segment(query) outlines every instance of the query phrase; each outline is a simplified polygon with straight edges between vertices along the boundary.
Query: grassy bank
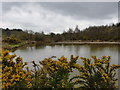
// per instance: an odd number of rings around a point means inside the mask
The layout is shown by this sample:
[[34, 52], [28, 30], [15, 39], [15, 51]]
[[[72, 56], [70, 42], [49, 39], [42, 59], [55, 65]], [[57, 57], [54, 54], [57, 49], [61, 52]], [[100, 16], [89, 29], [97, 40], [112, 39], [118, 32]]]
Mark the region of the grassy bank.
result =
[[22, 42], [23, 43], [15, 44], [3, 43], [2, 42], [2, 47], [3, 49], [12, 51], [17, 49], [18, 48], [23, 46], [28, 45], [28, 43]]
[[21, 47], [26, 46], [35, 46], [48, 45], [120, 45], [120, 42], [53, 42], [49, 43], [39, 42], [33, 42], [35, 43], [31, 42], [23, 42], [16, 44], [3, 43], [5, 42], [2, 43], [2, 47], [4, 50], [8, 50], [13, 51]]
[[29, 43], [27, 40], [26, 42], [22, 42], [17, 44], [11, 44], [3, 42], [2, 45], [2, 49], [7, 50], [14, 51], [19, 48], [21, 47], [34, 46], [48, 45], [53, 45], [55, 43], [51, 43], [37, 42], [33, 42], [29, 41]]

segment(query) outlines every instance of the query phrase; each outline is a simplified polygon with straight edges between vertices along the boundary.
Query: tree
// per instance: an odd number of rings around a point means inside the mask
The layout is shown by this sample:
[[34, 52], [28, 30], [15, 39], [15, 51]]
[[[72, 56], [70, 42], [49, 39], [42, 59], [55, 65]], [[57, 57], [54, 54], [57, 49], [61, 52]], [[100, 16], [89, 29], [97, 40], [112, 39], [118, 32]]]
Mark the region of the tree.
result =
[[74, 31], [74, 33], [79, 33], [80, 32], [80, 28], [79, 30], [78, 25], [76, 25], [76, 27]]

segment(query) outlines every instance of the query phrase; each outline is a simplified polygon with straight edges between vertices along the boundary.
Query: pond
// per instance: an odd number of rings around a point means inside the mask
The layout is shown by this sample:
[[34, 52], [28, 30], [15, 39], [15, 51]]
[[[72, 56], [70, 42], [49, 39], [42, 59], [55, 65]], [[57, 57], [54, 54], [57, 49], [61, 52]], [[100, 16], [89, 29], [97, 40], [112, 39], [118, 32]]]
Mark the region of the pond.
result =
[[[92, 56], [97, 56], [99, 58], [102, 56], [111, 56], [111, 63], [114, 64], [118, 64], [118, 54], [120, 54], [119, 49], [119, 45], [53, 45], [51, 46], [48, 45], [44, 46], [36, 46], [28, 47], [20, 48], [14, 52], [16, 54], [21, 57], [22, 57], [25, 62], [29, 62], [33, 61], [33, 60], [37, 62], [44, 59], [45, 58], [51, 58], [53, 56], [57, 57], [52, 59], [55, 59], [60, 58], [62, 56], [66, 56], [64, 57], [70, 58], [71, 55], [82, 57], [90, 58]], [[81, 60], [78, 60], [79, 65], [81, 62]]]
[[[81, 60], [80, 57], [84, 57], [89, 58], [92, 56], [97, 56], [99, 58], [102, 56], [111, 56], [111, 63], [114, 64], [118, 64], [118, 63], [120, 64], [118, 61], [120, 53], [120, 49], [119, 45], [53, 45], [51, 46], [48, 45], [44, 46], [38, 46], [40, 47], [36, 46], [28, 47], [20, 48], [14, 52], [12, 53], [18, 54], [16, 55], [22, 57], [25, 62], [30, 62], [34, 60], [35, 61], [38, 63], [39, 61], [44, 59], [45, 58], [52, 58], [50, 57], [55, 56], [57, 57], [52, 59], [54, 59], [61, 58], [59, 57], [64, 56], [68, 58], [69, 59], [71, 55], [78, 56], [79, 56], [79, 58], [78, 63], [81, 64]], [[77, 74], [78, 76], [78, 71], [76, 70], [74, 70], [73, 73], [70, 74], [70, 78], [71, 77]], [[30, 64], [29, 63], [29, 68], [33, 67]], [[118, 78], [118, 73], [117, 76]]]

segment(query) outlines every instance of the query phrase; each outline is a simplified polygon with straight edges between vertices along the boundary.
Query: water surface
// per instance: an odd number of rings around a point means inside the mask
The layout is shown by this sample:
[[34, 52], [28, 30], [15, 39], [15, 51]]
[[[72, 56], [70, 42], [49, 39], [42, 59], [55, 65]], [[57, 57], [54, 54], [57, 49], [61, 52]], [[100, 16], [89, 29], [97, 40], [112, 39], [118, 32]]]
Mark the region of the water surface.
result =
[[[118, 45], [54, 45], [50, 46], [46, 45], [48, 46], [43, 46], [35, 47], [37, 46], [28, 47], [20, 48], [14, 52], [18, 56], [22, 57], [25, 62], [30, 62], [34, 60], [35, 61], [38, 63], [39, 61], [44, 59], [45, 58], [50, 58], [51, 56], [55, 56], [57, 57], [52, 59], [54, 59], [61, 58], [59, 57], [64, 56], [68, 58], [69, 59], [71, 55], [78, 56], [79, 56], [79, 58], [78, 63], [81, 64], [81, 60], [80, 57], [84, 57], [89, 58], [92, 56], [97, 56], [99, 58], [102, 56], [111, 56], [111, 63], [114, 64], [118, 64], [118, 57], [120, 54], [120, 49]], [[72, 77], [77, 74], [78, 76], [79, 74], [80, 73], [76, 70], [74, 70], [73, 73], [70, 74], [70, 77]], [[31, 64], [27, 65], [32, 69], [32, 68]]]
[[[117, 50], [119, 50], [119, 46], [117, 45], [54, 45], [50, 46], [48, 45], [46, 46], [41, 46], [37, 47], [39, 46], [35, 47], [37, 46], [28, 47], [20, 48], [14, 52], [16, 54], [21, 57], [22, 57], [25, 62], [32, 62], [30, 61], [35, 60], [37, 62], [44, 59], [45, 58], [50, 58], [52, 56], [56, 56], [56, 58], [60, 58], [62, 56], [66, 56], [64, 57], [70, 58], [71, 55], [82, 57], [90, 58], [92, 56], [97, 56], [99, 58], [102, 56], [111, 56], [111, 60], [113, 64], [118, 64], [118, 55], [120, 52]], [[78, 63], [81, 63], [81, 60], [78, 60]]]

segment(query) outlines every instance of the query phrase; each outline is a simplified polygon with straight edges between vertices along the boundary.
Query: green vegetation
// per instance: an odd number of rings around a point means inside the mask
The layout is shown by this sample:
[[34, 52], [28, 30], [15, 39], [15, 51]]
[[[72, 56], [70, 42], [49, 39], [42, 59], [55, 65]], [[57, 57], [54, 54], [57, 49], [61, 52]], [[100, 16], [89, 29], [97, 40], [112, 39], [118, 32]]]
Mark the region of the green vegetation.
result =
[[107, 41], [110, 42], [114, 41], [119, 42], [120, 40], [120, 23], [116, 23], [118, 24], [114, 24], [107, 26], [109, 25], [103, 26], [94, 26], [87, 28], [83, 30], [80, 30], [77, 25], [76, 28], [74, 30], [70, 28], [69, 29], [68, 31], [64, 31], [64, 32], [60, 34], [56, 34], [52, 32], [48, 34], [44, 34], [44, 32], [34, 32], [30, 30], [26, 31], [28, 30], [25, 31], [21, 29], [11, 29], [5, 28], [7, 29], [1, 29], [2, 31], [2, 35], [3, 49], [6, 49], [11, 50], [11, 49], [19, 47], [27, 44], [31, 45], [32, 44], [36, 45], [53, 44], [56, 42], [68, 42], [68, 41], [72, 42], [76, 41], [74, 42], [88, 42], [86, 41], [91, 42], [103, 42]]
[[[3, 51], [0, 59], [0, 63], [2, 60], [2, 66], [0, 66], [3, 69], [1, 70], [2, 74], [0, 78], [2, 78], [2, 86], [3, 90], [9, 89], [13, 89], [18, 88], [18, 89], [23, 88], [46, 88], [57, 89], [55, 90], [62, 88], [66, 89], [73, 90], [73, 88], [76, 88], [80, 90], [89, 90], [87, 89], [96, 90], [106, 89], [109, 90], [113, 90], [118, 87], [116, 87], [117, 78], [116, 77], [116, 71], [119, 67], [120, 69], [120, 65], [111, 65], [110, 62], [110, 56], [104, 56], [99, 59], [94, 56], [93, 55], [91, 59], [85, 58], [81, 58], [83, 62], [84, 63], [78, 64], [77, 65], [77, 61], [79, 57], [74, 57], [72, 54], [70, 59], [71, 60], [69, 60], [63, 56], [60, 58], [56, 60], [54, 60], [50, 58], [46, 58], [38, 63], [35, 63], [35, 61], [30, 62], [33, 64], [33, 68], [31, 71], [27, 66], [27, 62], [23, 62], [22, 58], [18, 57], [15, 55], [11, 55], [10, 56], [9, 51]], [[69, 77], [70, 75], [70, 73], [74, 73], [73, 71], [74, 69], [78, 70], [80, 74], [71, 78]], [[76, 87], [76, 84], [80, 84], [78, 85]]]
[[[90, 88], [94, 90], [102, 89], [103, 88], [112, 90], [112, 89], [116, 88], [115, 83], [116, 85], [117, 78], [113, 76], [117, 75], [116, 74], [115, 69], [120, 67], [120, 66], [112, 65], [110, 65], [110, 56], [104, 56], [100, 58], [102, 59], [98, 59], [96, 56], [92, 56], [92, 59], [86, 58], [81, 57], [83, 58], [81, 58], [83, 62], [83, 65], [75, 65], [75, 66], [78, 70], [80, 74], [81, 75], [74, 76], [76, 77], [71, 78], [70, 82], [72, 81], [74, 82], [71, 82], [75, 84], [73, 85], [80, 84], [79, 88], [85, 89]], [[76, 81], [73, 81], [74, 80]]]
[[[66, 89], [69, 88], [69, 90], [76, 88], [82, 90], [89, 90], [87, 89], [98, 90], [103, 89], [103, 88], [111, 90], [117, 88], [116, 85], [117, 80], [116, 75], [116, 71], [120, 66], [120, 65], [111, 65], [110, 62], [110, 56], [104, 56], [99, 59], [97, 57], [93, 56], [89, 59], [90, 58], [81, 58], [83, 62], [79, 65], [78, 63], [77, 65], [78, 56], [76, 57], [71, 56], [70, 60], [69, 60], [63, 56], [60, 58], [56, 60], [54, 60], [50, 58], [46, 58], [38, 63], [34, 61], [30, 62], [34, 65], [31, 71], [27, 65], [27, 62], [23, 62], [22, 58], [18, 57], [15, 55], [11, 55], [10, 56], [9, 51], [2, 51], [2, 53], [0, 59], [0, 64], [2, 61], [2, 66], [0, 66], [2, 69], [0, 72], [2, 72], [2, 75], [0, 75], [0, 78], [2, 78], [2, 88], [6, 90], [6, 89], [25, 88], [46, 88], [57, 89], [62, 88]], [[50, 43], [59, 42], [75, 41], [79, 42], [86, 41], [92, 42], [97, 41], [97, 42], [101, 41], [102, 42], [107, 41], [111, 42], [114, 41], [119, 42], [120, 40], [120, 35], [119, 37], [120, 31], [120, 23], [115, 24], [103, 26], [93, 26], [85, 29], [81, 31], [77, 26], [73, 31], [70, 27], [68, 31], [64, 31], [64, 32], [60, 34], [56, 34], [52, 32], [48, 34], [44, 34], [44, 32], [25, 31], [21, 29], [11, 29], [5, 28], [7, 29], [2, 29], [3, 40], [2, 41], [3, 45], [3, 49], [7, 49], [9, 50], [17, 48], [23, 46], [27, 44], [31, 45], [32, 44], [38, 45], [42, 45]], [[78, 70], [79, 74], [79, 75], [70, 78], [70, 73], [73, 73], [73, 70]]]
[[10, 50], [15, 49], [24, 45], [27, 44], [27, 43], [19, 39], [14, 36], [10, 36], [8, 37], [7, 37], [3, 39], [3, 44], [2, 42], [3, 46], [3, 49], [7, 49]]
[[10, 37], [8, 37], [4, 39], [4, 42], [11, 44], [18, 44], [22, 42], [19, 40], [19, 39], [12, 36]]
[[3, 43], [2, 48], [6, 50], [6, 49], [9, 50], [13, 51], [22, 46], [26, 45], [27, 43], [22, 42], [17, 44], [11, 44], [3, 42], [2, 45]]
[[2, 29], [3, 39], [3, 41], [7, 39], [6, 38], [13, 36], [18, 39], [22, 41], [30, 41], [45, 42], [47, 43], [52, 42], [67, 41], [73, 41], [77, 40], [86, 41], [97, 41], [95, 40], [104, 41], [120, 41], [120, 35], [119, 37], [120, 31], [120, 23], [116, 23], [118, 24], [114, 24], [109, 26], [108, 25], [104, 26], [90, 26], [90, 27], [83, 30], [80, 30], [77, 25], [76, 28], [74, 30], [70, 28], [69, 29], [68, 31], [65, 31], [61, 34], [56, 34], [52, 32], [48, 34], [44, 34], [44, 32], [35, 32], [28, 30], [30, 31], [24, 31], [21, 29], [11, 29], [5, 28], [7, 29]]

